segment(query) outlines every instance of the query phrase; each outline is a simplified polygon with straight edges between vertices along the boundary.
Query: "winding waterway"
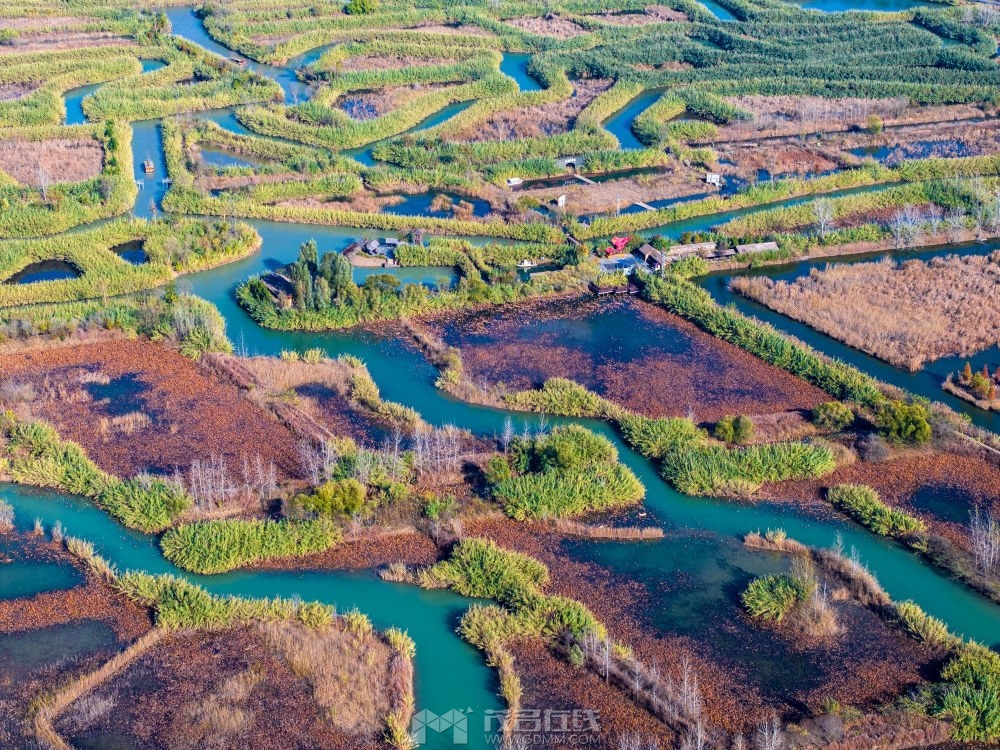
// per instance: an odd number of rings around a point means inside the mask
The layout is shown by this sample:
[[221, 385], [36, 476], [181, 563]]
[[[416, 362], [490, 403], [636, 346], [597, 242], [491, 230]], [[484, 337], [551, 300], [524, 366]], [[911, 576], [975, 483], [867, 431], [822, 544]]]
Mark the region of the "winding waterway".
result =
[[[627, 448], [607, 424], [582, 421], [610, 438], [647, 488], [645, 523], [660, 524], [668, 534], [657, 542], [566, 542], [564, 552], [576, 559], [591, 561], [645, 585], [653, 595], [642, 619], [662, 632], [705, 638], [710, 619], [733, 609], [736, 593], [753, 577], [781, 566], [775, 557], [747, 552], [739, 541], [746, 532], [780, 527], [805, 544], [830, 545], [839, 534], [848, 548], [854, 547], [895, 599], [911, 599], [964, 635], [995, 645], [1000, 641], [1000, 608], [928, 566], [914, 553], [849, 523], [817, 519], [798, 509], [766, 504], [748, 505], [682, 496], [664, 483], [650, 463]], [[342, 611], [357, 607], [382, 628], [392, 625], [407, 629], [417, 644], [416, 685], [418, 707], [441, 713], [454, 708], [471, 709], [469, 748], [490, 747], [487, 735], [480, 730], [484, 710], [501, 708], [496, 680], [479, 653], [460, 640], [453, 630], [470, 601], [451, 594], [384, 582], [371, 573], [247, 571], [212, 577], [190, 577], [213, 592], [258, 596], [296, 596], [333, 603]], [[538, 424], [539, 417], [474, 406], [455, 400], [434, 387], [436, 372], [423, 357], [396, 339], [373, 332], [283, 333], [261, 329], [234, 303], [233, 289], [249, 276], [293, 261], [303, 240], [316, 239], [322, 252], [341, 249], [360, 233], [355, 229], [251, 220], [263, 239], [261, 254], [187, 278], [193, 292], [217, 305], [239, 350], [247, 354], [277, 354], [282, 350], [321, 347], [332, 356], [349, 353], [364, 360], [386, 398], [414, 407], [432, 424], [454, 424], [484, 436], [498, 433], [508, 415], [518, 423]], [[0, 487], [0, 494], [14, 506], [20, 529], [40, 517], [48, 526], [60, 520], [70, 533], [92, 540], [99, 552], [120, 568], [180, 574], [160, 554], [154, 538], [123, 529], [87, 502], [64, 495], [9, 486]], [[908, 375], [843, 346], [728, 294], [728, 274], [713, 274], [704, 284], [721, 301], [734, 303], [885, 380], [926, 395], [937, 370]], [[146, 217], [159, 207], [165, 174], [158, 121], [133, 124], [136, 177], [146, 181], [134, 211]], [[722, 658], [747, 669], [761, 686], [783, 678], [797, 680], [781, 649], [764, 642], [746, 650], [712, 643]], [[228, 58], [232, 53], [211, 40], [188, 8], [169, 12], [175, 31]], [[760, 208], [689, 220], [653, 230], [675, 237]], [[42, 569], [31, 590], [61, 589], [73, 581]], [[282, 84], [287, 101], [296, 89], [288, 75], [289, 68], [259, 67]], [[453, 747], [448, 735], [431, 736], [427, 747]], [[676, 582], [669, 596], [655, 596], [659, 582]], [[802, 273], [804, 265], [766, 270], [770, 274]], [[230, 110], [209, 115], [236, 128]], [[140, 174], [142, 160], [154, 161], [154, 175]], [[6, 597], [25, 590], [22, 584], [0, 591]], [[527, 60], [518, 60], [513, 71], [526, 70]], [[810, 198], [782, 202], [788, 206]], [[434, 271], [408, 271], [432, 276]], [[942, 398], [935, 384], [933, 396]]]

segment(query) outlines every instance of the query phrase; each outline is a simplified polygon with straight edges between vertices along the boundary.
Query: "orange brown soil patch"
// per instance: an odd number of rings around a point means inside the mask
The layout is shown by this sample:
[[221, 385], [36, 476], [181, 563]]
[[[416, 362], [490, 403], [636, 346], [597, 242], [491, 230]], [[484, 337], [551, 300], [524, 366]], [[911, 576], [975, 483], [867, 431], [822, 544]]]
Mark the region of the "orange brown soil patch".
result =
[[[733, 290], [898, 367], [916, 371], [927, 362], [946, 356], [967, 356], [1000, 343], [1000, 296], [997, 292], [1000, 275], [1000, 253], [964, 256], [950, 255], [924, 260], [895, 261], [891, 259], [852, 264], [831, 264], [789, 281], [775, 281], [763, 277], [734, 279]], [[968, 311], [976, 310], [975, 319], [969, 320]]]
[[796, 175], [819, 174], [838, 169], [839, 163], [833, 154], [825, 153], [821, 150], [783, 143], [757, 146], [720, 149], [719, 153], [728, 160], [736, 163], [735, 167], [719, 167], [725, 173], [735, 172], [739, 176], [749, 179], [755, 179], [759, 170], [766, 170], [773, 175]]
[[601, 93], [609, 89], [613, 82], [608, 79], [586, 79], [573, 82], [573, 94], [566, 99], [537, 106], [497, 112], [491, 115], [485, 120], [459, 133], [455, 138], [469, 142], [479, 142], [520, 138], [548, 136], [566, 132], [571, 128], [580, 112]]
[[289, 747], [320, 747], [335, 750], [367, 750], [384, 746], [373, 737], [339, 730], [316, 702], [309, 682], [297, 674], [256, 625], [218, 631], [170, 633], [161, 643], [108, 682], [69, 707], [55, 724], [60, 734], [75, 743], [91, 735], [117, 735], [127, 737], [139, 747], [169, 750], [222, 747], [232, 750], [282, 750]]
[[100, 173], [103, 162], [103, 151], [99, 142], [92, 138], [76, 139], [56, 139], [37, 141], [14, 139], [0, 142], [0, 168], [22, 185], [40, 187], [43, 172], [48, 183], [78, 182], [95, 177]]
[[534, 301], [508, 307], [468, 313], [428, 326], [449, 345], [460, 347], [466, 370], [475, 383], [504, 383], [508, 390], [535, 388], [551, 377], [564, 377], [574, 380], [632, 411], [653, 416], [686, 416], [692, 411], [696, 420], [714, 420], [729, 414], [761, 414], [794, 409], [809, 409], [830, 398], [821, 390], [706, 333], [690, 323], [655, 306], [636, 300], [595, 300], [591, 297]]
[[326, 551], [304, 557], [266, 562], [261, 565], [261, 569], [287, 569], [360, 570], [372, 569], [400, 562], [412, 565], [430, 565], [441, 557], [438, 546], [427, 536], [415, 531], [403, 531], [399, 533], [380, 533], [376, 528], [367, 532], [363, 531]]
[[507, 20], [505, 23], [518, 29], [534, 34], [562, 39], [568, 39], [588, 33], [585, 29], [575, 22], [552, 13], [549, 13], [542, 17], [525, 17]]
[[130, 476], [143, 471], [170, 472], [177, 468], [186, 470], [194, 460], [223, 456], [231, 468], [242, 465], [243, 458], [260, 456], [265, 464], [273, 461], [280, 477], [296, 476], [299, 471], [296, 437], [271, 415], [245, 398], [236, 387], [221, 382], [194, 363], [168, 347], [141, 340], [119, 340], [38, 348], [6, 354], [0, 358], [0, 379], [29, 386], [36, 396], [19, 407], [52, 424], [65, 438], [79, 442], [100, 467], [118, 476]]

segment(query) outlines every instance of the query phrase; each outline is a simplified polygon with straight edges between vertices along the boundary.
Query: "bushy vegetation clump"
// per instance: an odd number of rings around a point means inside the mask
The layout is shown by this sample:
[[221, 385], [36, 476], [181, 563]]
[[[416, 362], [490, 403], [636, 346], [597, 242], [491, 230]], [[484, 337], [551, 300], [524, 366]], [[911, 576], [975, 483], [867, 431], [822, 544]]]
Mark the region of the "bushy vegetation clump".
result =
[[194, 572], [205, 574], [221, 573], [268, 560], [301, 556], [330, 549], [341, 537], [340, 531], [327, 520], [310, 521], [221, 519], [187, 524], [169, 530], [162, 538], [160, 544], [165, 557], [179, 567]]
[[662, 473], [669, 483], [683, 493], [691, 495], [727, 495], [746, 496], [756, 491], [765, 483], [800, 478], [813, 478], [822, 476], [834, 470], [836, 463], [834, 453], [827, 447], [819, 444], [803, 442], [788, 442], [731, 448], [720, 445], [707, 444], [695, 445], [666, 455], [663, 461]]
[[741, 594], [742, 602], [750, 615], [763, 620], [779, 622], [790, 612], [795, 605], [806, 600], [814, 588], [804, 579], [783, 573], [754, 579]]
[[753, 438], [754, 424], [750, 418], [744, 415], [725, 416], [717, 422], [714, 429], [714, 437], [723, 442], [739, 444], [746, 444]]
[[874, 489], [863, 485], [843, 484], [830, 488], [827, 493], [827, 499], [837, 508], [845, 512], [864, 526], [883, 536], [908, 536], [925, 531], [925, 524], [919, 519], [885, 504]]
[[170, 629], [183, 628], [219, 628], [252, 622], [295, 619], [310, 627], [322, 627], [332, 622], [336, 613], [331, 606], [317, 603], [303, 603], [287, 599], [252, 599], [233, 596], [220, 596], [211, 594], [203, 588], [179, 576], [165, 575], [155, 576], [139, 572], [127, 572], [116, 577], [114, 585], [128, 596], [154, 609], [156, 626]]
[[818, 427], [835, 431], [844, 430], [854, 422], [854, 413], [848, 405], [840, 401], [829, 401], [817, 405], [812, 411], [812, 421]]
[[932, 431], [927, 410], [921, 403], [908, 403], [896, 400], [887, 403], [881, 406], [876, 415], [876, 424], [881, 434], [892, 442], [922, 444], [929, 442], [932, 436]]
[[578, 425], [554, 428], [550, 433], [527, 439], [518, 436], [510, 446], [508, 470], [497, 464], [491, 466], [491, 474], [497, 480], [490, 485], [490, 492], [502, 505], [508, 515], [519, 520], [534, 518], [561, 518], [634, 504], [644, 496], [645, 490], [635, 475], [618, 461], [618, 453], [611, 441]]
[[1000, 655], [985, 646], [975, 643], [965, 643], [958, 648], [956, 654], [945, 666], [941, 675], [944, 682], [944, 691], [937, 708], [941, 714], [951, 719], [953, 727], [952, 734], [956, 739], [968, 741], [994, 742], [1000, 739]]
[[484, 271], [491, 276], [491, 268], [476, 263], [474, 250], [465, 243], [445, 241], [437, 252], [444, 253], [462, 274], [458, 284], [453, 290], [434, 291], [420, 284], [403, 284], [390, 274], [372, 274], [360, 286], [353, 281], [351, 264], [342, 254], [327, 252], [320, 259], [315, 242], [309, 241], [302, 246], [298, 260], [285, 269], [294, 289], [275, 297], [260, 278], [251, 279], [237, 289], [237, 300], [260, 325], [283, 330], [320, 330], [344, 328], [375, 320], [384, 320], [480, 305], [507, 303], [582, 287], [588, 274], [570, 269], [538, 280], [522, 281], [510, 279], [511, 268], [491, 282], [484, 279]]
[[[549, 580], [549, 572], [543, 564], [527, 555], [502, 549], [489, 539], [467, 538], [458, 543], [448, 559], [422, 572], [420, 580], [424, 586], [448, 586], [462, 595], [495, 600], [514, 616], [514, 621], [504, 623], [505, 627], [513, 627], [516, 631], [510, 634], [530, 633], [556, 639], [567, 633], [581, 639], [589, 633], [605, 634], [605, 628], [583, 604], [563, 597], [544, 594], [542, 590]], [[472, 625], [463, 618], [463, 630]]]
[[155, 341], [166, 341], [176, 344], [183, 355], [195, 358], [206, 352], [232, 352], [232, 346], [226, 335], [224, 319], [214, 305], [190, 294], [180, 293], [172, 282], [161, 292], [103, 301], [98, 299], [79, 302], [48, 305], [31, 305], [0, 309], [0, 341], [24, 339], [41, 335], [64, 339], [80, 333], [99, 330], [121, 331], [127, 334], [146, 336]]

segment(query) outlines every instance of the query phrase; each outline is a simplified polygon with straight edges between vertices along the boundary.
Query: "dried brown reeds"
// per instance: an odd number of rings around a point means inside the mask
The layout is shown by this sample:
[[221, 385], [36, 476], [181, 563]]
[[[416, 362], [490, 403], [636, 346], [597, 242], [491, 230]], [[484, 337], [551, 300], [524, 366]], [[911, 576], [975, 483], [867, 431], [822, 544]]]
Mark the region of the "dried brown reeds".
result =
[[568, 535], [594, 539], [635, 540], [652, 540], [661, 539], [665, 536], [663, 529], [658, 527], [617, 527], [605, 525], [593, 525], [565, 519], [550, 519], [544, 522], [545, 526], [554, 530]]
[[97, 176], [101, 171], [104, 154], [99, 142], [91, 138], [77, 140], [57, 139], [34, 141], [16, 139], [0, 142], [0, 169], [21, 184], [36, 188], [53, 184], [80, 182]]
[[335, 726], [354, 735], [372, 736], [381, 731], [386, 717], [393, 708], [389, 688], [389, 677], [394, 685], [405, 680], [397, 665], [392, 671], [393, 650], [370, 629], [352, 628], [340, 622], [322, 629], [313, 629], [297, 622], [284, 621], [260, 624], [260, 629], [268, 643], [280, 653], [294, 673], [310, 685], [314, 699]]
[[968, 355], [1000, 343], [1000, 253], [986, 255], [941, 257], [926, 261], [912, 260], [900, 263], [889, 259], [868, 263], [831, 265], [822, 270], [816, 269], [793, 282], [775, 281], [766, 277], [742, 277], [733, 280], [732, 289], [865, 352], [901, 367], [917, 371], [926, 361], [953, 355]]

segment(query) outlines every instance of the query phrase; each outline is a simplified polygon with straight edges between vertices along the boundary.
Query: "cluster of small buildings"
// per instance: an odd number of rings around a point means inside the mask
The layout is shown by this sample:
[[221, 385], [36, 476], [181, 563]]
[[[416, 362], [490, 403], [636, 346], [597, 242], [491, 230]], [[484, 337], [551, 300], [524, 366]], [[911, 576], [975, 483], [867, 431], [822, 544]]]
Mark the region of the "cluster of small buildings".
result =
[[738, 245], [734, 248], [722, 247], [716, 242], [705, 242], [674, 245], [665, 250], [659, 250], [646, 242], [631, 253], [625, 251], [632, 237], [615, 237], [610, 240], [610, 245], [598, 253], [602, 258], [598, 261], [603, 272], [621, 272], [627, 275], [632, 273], [638, 268], [649, 271], [658, 271], [670, 263], [692, 257], [700, 257], [709, 261], [776, 250], [779, 246], [774, 242], [767, 242]]

